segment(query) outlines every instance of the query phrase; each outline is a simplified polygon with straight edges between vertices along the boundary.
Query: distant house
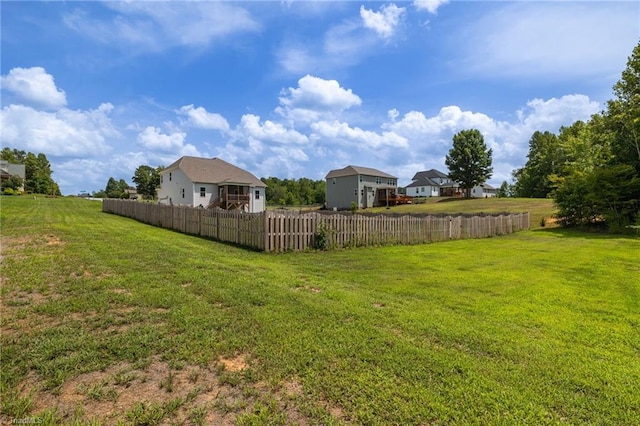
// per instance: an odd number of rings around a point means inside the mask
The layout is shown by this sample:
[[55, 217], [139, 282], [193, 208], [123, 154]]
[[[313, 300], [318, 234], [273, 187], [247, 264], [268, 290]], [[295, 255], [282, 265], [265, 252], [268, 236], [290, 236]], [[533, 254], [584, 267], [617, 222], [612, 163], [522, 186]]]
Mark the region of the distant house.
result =
[[483, 184], [473, 187], [471, 192], [471, 196], [477, 198], [488, 198], [497, 196], [497, 189], [488, 184], [484, 183]]
[[19, 190], [24, 192], [24, 181], [26, 177], [26, 170], [24, 164], [13, 164], [8, 162], [4, 160], [0, 160], [0, 180], [4, 181], [4, 180], [8, 179], [13, 176], [19, 176], [23, 181], [23, 186]]
[[125, 192], [127, 194], [127, 198], [132, 199], [138, 199], [140, 198], [138, 192], [137, 194], [137, 189], [133, 187], [130, 187], [126, 189]]
[[376, 169], [349, 165], [342, 169], [331, 170], [326, 176], [326, 207], [329, 209], [349, 209], [353, 202], [359, 208], [364, 208], [380, 206], [384, 206], [389, 198], [396, 195], [397, 191], [397, 177], [391, 175]]
[[265, 194], [266, 184], [249, 172], [218, 158], [209, 159], [196, 157], [184, 156], [160, 172], [161, 183], [158, 192], [159, 203], [175, 204], [209, 208], [217, 207], [230, 210], [237, 209], [249, 212], [260, 212], [265, 210], [266, 203]]
[[[409, 196], [419, 197], [442, 196], [448, 197], [461, 196], [465, 193], [459, 183], [452, 180], [446, 174], [435, 169], [425, 171], [417, 172], [412, 179], [412, 183], [406, 187], [406, 194]], [[471, 191], [471, 196], [477, 198], [495, 197], [497, 193], [496, 189], [485, 183], [484, 184], [473, 187]]]
[[448, 184], [452, 182], [447, 175], [435, 169], [432, 169], [428, 171], [423, 171], [416, 173], [412, 179], [412, 183], [406, 187], [406, 195], [417, 197], [425, 197], [440, 196], [442, 185]]

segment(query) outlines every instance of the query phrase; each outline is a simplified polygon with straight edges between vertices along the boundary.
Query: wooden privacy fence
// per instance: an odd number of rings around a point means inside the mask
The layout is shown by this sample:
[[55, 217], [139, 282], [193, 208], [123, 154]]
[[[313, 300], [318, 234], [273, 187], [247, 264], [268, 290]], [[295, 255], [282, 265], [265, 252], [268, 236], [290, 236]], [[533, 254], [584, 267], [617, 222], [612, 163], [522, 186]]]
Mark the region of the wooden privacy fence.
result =
[[297, 251], [315, 247], [330, 248], [393, 244], [419, 244], [456, 239], [480, 238], [508, 234], [530, 228], [530, 213], [509, 213], [489, 215], [384, 215], [319, 212], [266, 211], [259, 213], [246, 213], [235, 210], [207, 209], [146, 203], [105, 198], [102, 211], [136, 219], [152, 225], [250, 247], [269, 252]]

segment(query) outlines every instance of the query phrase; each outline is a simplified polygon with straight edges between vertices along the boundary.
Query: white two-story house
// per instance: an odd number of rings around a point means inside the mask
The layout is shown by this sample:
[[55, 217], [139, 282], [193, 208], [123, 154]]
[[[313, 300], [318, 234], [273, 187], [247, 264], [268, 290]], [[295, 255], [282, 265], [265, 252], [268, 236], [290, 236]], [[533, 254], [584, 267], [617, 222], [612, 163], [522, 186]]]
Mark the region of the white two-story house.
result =
[[196, 157], [184, 156], [179, 159], [164, 169], [160, 173], [161, 182], [158, 191], [159, 202], [165, 204], [173, 204], [207, 208], [218, 207], [229, 210], [234, 209], [250, 212], [260, 212], [265, 210], [266, 204], [266, 184], [249, 172], [218, 158], [209, 159]]

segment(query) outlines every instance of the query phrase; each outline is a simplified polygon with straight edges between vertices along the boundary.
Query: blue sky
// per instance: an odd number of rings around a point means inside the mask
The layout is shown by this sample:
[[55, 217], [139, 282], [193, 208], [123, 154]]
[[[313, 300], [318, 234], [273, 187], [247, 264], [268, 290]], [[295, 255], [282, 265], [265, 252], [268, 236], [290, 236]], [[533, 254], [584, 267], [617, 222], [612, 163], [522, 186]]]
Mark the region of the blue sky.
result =
[[64, 195], [103, 189], [109, 177], [130, 181], [138, 165], [165, 166], [184, 155], [222, 158], [263, 177], [323, 179], [329, 170], [354, 165], [377, 168], [399, 177], [399, 185], [406, 185], [417, 171], [435, 168], [447, 172], [443, 161], [456, 131], [477, 127], [493, 151], [494, 174], [489, 182], [497, 186], [525, 163], [529, 140], [534, 130], [554, 131], [603, 109], [640, 35], [640, 2], [502, 1], [498, 2], [423, 0], [409, 2], [293, 1], [191, 2], [10, 2], [1, 2], [1, 42], [2, 108], [0, 135], [2, 146], [47, 154]]

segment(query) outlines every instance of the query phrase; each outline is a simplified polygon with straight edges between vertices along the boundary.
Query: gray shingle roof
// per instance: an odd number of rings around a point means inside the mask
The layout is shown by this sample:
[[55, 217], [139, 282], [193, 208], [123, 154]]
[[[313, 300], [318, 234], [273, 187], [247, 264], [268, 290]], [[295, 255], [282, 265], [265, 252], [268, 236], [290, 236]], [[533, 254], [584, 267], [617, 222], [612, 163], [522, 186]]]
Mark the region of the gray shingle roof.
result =
[[406, 186], [407, 188], [412, 187], [419, 187], [430, 186], [439, 187], [439, 185], [428, 178], [423, 176], [421, 176], [416, 179], [410, 184]]
[[340, 177], [358, 175], [364, 175], [378, 177], [398, 179], [396, 177], [376, 169], [364, 167], [349, 165], [342, 169], [331, 170], [327, 175], [325, 179]]
[[210, 159], [197, 157], [183, 156], [163, 170], [163, 173], [178, 169], [182, 170], [189, 179], [193, 182], [219, 184], [232, 184], [249, 185], [255, 187], [266, 187], [267, 185], [255, 176], [247, 171], [218, 158], [214, 158]]
[[448, 175], [435, 169], [430, 169], [432, 170], [418, 172], [415, 174], [412, 180], [416, 180], [422, 178], [426, 178], [430, 179], [439, 178], [448, 179], [449, 177]]

